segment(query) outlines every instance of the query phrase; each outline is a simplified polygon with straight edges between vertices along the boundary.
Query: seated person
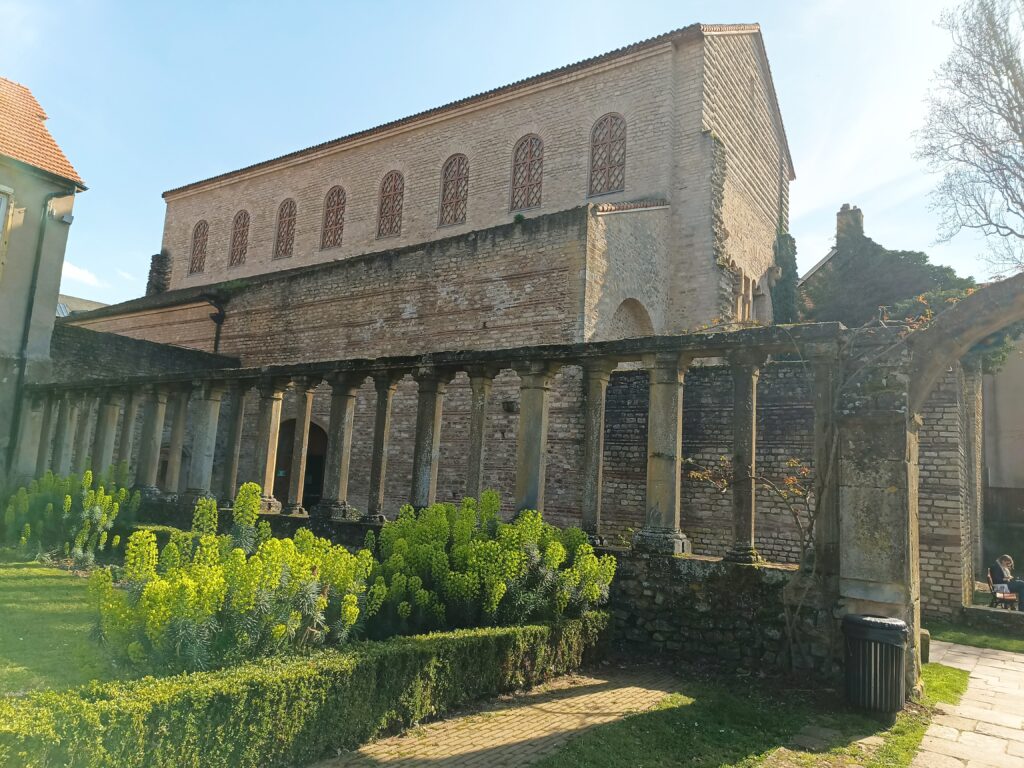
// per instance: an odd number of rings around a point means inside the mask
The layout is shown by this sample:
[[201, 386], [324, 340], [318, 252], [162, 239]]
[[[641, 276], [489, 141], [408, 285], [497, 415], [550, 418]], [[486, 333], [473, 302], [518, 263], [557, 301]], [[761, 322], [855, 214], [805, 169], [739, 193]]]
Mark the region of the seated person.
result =
[[1005, 584], [1009, 591], [1017, 595], [1019, 600], [1024, 590], [1024, 580], [1013, 577], [1013, 571], [1014, 563], [1012, 559], [1009, 555], [1004, 554], [997, 558], [996, 564], [989, 568], [993, 585]]

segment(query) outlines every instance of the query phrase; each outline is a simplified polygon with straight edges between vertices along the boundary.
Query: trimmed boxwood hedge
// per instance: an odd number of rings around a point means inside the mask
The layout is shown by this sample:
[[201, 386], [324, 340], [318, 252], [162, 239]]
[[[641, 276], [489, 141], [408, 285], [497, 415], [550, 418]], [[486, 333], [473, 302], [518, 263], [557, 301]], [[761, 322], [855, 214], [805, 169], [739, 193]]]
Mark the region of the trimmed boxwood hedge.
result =
[[266, 659], [217, 671], [88, 686], [67, 692], [43, 691], [18, 699], [0, 700], [0, 765], [39, 768], [55, 766], [99, 767], [234, 768], [305, 765], [337, 749], [352, 749], [389, 730], [417, 722], [476, 699], [529, 686], [578, 667], [588, 655], [599, 651], [608, 621], [606, 613], [592, 613], [556, 626], [531, 626], [477, 629], [354, 644], [343, 650], [324, 650], [308, 656]]

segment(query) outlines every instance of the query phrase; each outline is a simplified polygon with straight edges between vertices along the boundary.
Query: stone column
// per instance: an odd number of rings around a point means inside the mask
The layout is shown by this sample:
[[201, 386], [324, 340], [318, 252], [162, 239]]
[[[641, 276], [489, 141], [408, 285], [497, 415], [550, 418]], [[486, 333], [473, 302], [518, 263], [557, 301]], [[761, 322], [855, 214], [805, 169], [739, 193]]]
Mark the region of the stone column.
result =
[[91, 444], [92, 420], [93, 407], [97, 399], [93, 393], [83, 393], [79, 402], [78, 418], [74, 441], [74, 453], [73, 468], [76, 473], [84, 473], [89, 466], [89, 449]]
[[145, 411], [136, 478], [136, 487], [146, 498], [153, 498], [160, 494], [157, 482], [160, 455], [165, 422], [168, 393], [166, 389], [153, 386], [146, 389], [147, 403]]
[[390, 372], [374, 375], [376, 393], [376, 408], [370, 477], [370, 489], [367, 512], [368, 517], [382, 517], [384, 505], [388, 440], [390, 429], [391, 414], [393, 397], [400, 379], [400, 375]]
[[414, 508], [421, 509], [435, 502], [440, 446], [441, 421], [444, 396], [447, 384], [451, 379], [451, 374], [428, 368], [422, 368], [414, 374], [418, 387], [417, 415], [415, 431], [411, 496], [411, 503]]
[[759, 369], [765, 356], [755, 351], [744, 351], [729, 356], [733, 382], [733, 422], [732, 489], [733, 541], [725, 559], [733, 562], [746, 563], [755, 563], [761, 560], [756, 548], [756, 410]]
[[135, 434], [135, 429], [139, 407], [141, 400], [141, 393], [134, 390], [128, 390], [125, 394], [123, 415], [118, 450], [118, 464], [124, 463], [127, 467], [129, 479], [133, 474], [132, 453]]
[[471, 387], [471, 399], [468, 468], [466, 486], [466, 496], [478, 499], [484, 490], [484, 466], [486, 450], [486, 430], [487, 408], [493, 380], [493, 371], [482, 368], [473, 368], [468, 371]]
[[645, 551], [667, 554], [690, 553], [690, 543], [680, 529], [683, 393], [684, 374], [689, 361], [675, 353], [659, 353], [652, 356], [649, 362], [649, 394], [646, 509], [646, 525], [634, 537], [634, 546]]
[[585, 406], [584, 413], [584, 446], [582, 488], [582, 528], [595, 540], [600, 537], [602, 491], [606, 393], [611, 373], [616, 363], [603, 360], [587, 361], [584, 367]]
[[59, 476], [65, 476], [70, 473], [75, 429], [77, 421], [77, 410], [73, 401], [74, 394], [65, 392], [59, 402], [59, 409], [55, 434], [52, 467], [54, 473]]
[[227, 464], [224, 472], [222, 494], [224, 501], [232, 504], [238, 488], [237, 480], [241, 446], [243, 434], [246, 395], [252, 384], [246, 381], [233, 381], [230, 386], [232, 407], [227, 446]]
[[100, 396], [95, 435], [92, 452], [92, 467], [95, 475], [107, 472], [113, 464], [114, 448], [117, 431], [117, 423], [120, 412], [120, 406], [117, 393], [105, 391]]
[[75, 451], [75, 436], [78, 431], [79, 399], [80, 395], [70, 391], [60, 402], [60, 413], [57, 419], [57, 433], [58, 439], [54, 448], [53, 463], [53, 471], [58, 475], [63, 476], [71, 474], [72, 464], [72, 457]]
[[19, 484], [27, 484], [34, 478], [39, 446], [42, 439], [41, 432], [43, 416], [47, 401], [45, 396], [33, 395], [23, 395], [13, 468], [15, 481]]
[[838, 409], [843, 414], [837, 425], [839, 431], [838, 496], [840, 531], [840, 613], [872, 614], [903, 619], [911, 630], [906, 682], [909, 692], [917, 685], [920, 674], [920, 621], [919, 492], [918, 439], [920, 417], [909, 412], [906, 366], [869, 362], [856, 387], [845, 393]]
[[186, 505], [191, 506], [197, 499], [212, 496], [212, 479], [216, 445], [216, 440], [221, 401], [224, 386], [222, 382], [203, 381], [196, 384], [193, 391], [195, 403], [192, 447], [186, 494]]
[[169, 440], [168, 453], [168, 461], [164, 479], [163, 491], [165, 495], [173, 496], [181, 492], [181, 469], [188, 414], [188, 409], [191, 393], [191, 386], [183, 386], [174, 390], [173, 394], [174, 410]]
[[260, 395], [257, 436], [257, 460], [258, 482], [263, 490], [262, 512], [280, 512], [281, 504], [273, 495], [273, 489], [277, 455], [283, 394], [289, 382], [283, 379], [263, 379], [258, 383], [257, 388]]
[[361, 374], [338, 373], [328, 378], [332, 389], [323, 495], [314, 512], [319, 518], [344, 519], [349, 518], [348, 491], [353, 424], [357, 392], [365, 377]]
[[814, 524], [814, 570], [822, 579], [827, 589], [834, 593], [838, 588], [840, 536], [837, 490], [838, 468], [838, 446], [835, 417], [835, 375], [838, 364], [836, 348], [832, 348], [831, 354], [812, 354], [809, 349], [814, 377], [814, 454], [813, 459], [816, 512]]
[[300, 376], [292, 380], [297, 397], [297, 405], [291, 466], [289, 480], [289, 497], [287, 505], [282, 509], [282, 514], [305, 514], [303, 503], [305, 475], [308, 453], [308, 444], [310, 432], [310, 426], [315, 390], [320, 381], [319, 377]]
[[548, 405], [551, 377], [554, 372], [548, 363], [542, 361], [525, 365], [516, 369], [520, 379], [520, 414], [517, 441], [517, 465], [515, 495], [516, 510], [531, 509], [543, 512], [546, 465], [548, 421]]
[[36, 459], [35, 473], [36, 477], [42, 477], [50, 467], [49, 460], [53, 438], [52, 435], [55, 418], [55, 411], [59, 405], [52, 395], [48, 395], [44, 402], [43, 409], [42, 424], [40, 432], [40, 439]]

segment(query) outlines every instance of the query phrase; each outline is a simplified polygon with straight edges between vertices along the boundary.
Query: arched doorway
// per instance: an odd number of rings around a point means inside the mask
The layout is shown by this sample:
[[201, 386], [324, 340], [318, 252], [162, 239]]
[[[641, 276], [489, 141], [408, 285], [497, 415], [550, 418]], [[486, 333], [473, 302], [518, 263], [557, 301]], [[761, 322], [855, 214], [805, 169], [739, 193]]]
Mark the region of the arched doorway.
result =
[[[322, 496], [328, 438], [326, 431], [315, 423], [311, 421], [307, 449], [307, 457], [304, 484], [303, 506], [308, 510], [319, 502]], [[289, 419], [282, 422], [280, 427], [273, 493], [274, 497], [283, 504], [287, 504], [291, 472], [296, 423], [296, 419]]]

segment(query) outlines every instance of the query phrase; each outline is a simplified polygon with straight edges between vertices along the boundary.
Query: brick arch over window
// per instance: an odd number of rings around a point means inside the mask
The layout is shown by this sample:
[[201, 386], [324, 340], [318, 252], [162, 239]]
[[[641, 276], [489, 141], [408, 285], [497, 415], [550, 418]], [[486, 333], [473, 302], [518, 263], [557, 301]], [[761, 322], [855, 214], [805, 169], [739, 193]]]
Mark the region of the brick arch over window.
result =
[[468, 159], [464, 154], [454, 154], [443, 164], [442, 173], [441, 204], [439, 219], [439, 226], [444, 226], [464, 223], [466, 219], [466, 212], [468, 200], [469, 172]]
[[380, 194], [377, 237], [381, 238], [401, 235], [401, 231], [404, 194], [404, 177], [398, 170], [392, 170], [385, 175], [381, 183]]
[[286, 198], [279, 207], [273, 257], [278, 258], [285, 258], [293, 256], [297, 212], [296, 203], [292, 198]]
[[189, 268], [189, 274], [195, 274], [204, 272], [208, 240], [209, 226], [207, 220], [201, 220], [195, 225], [192, 236], [191, 249]]
[[589, 195], [597, 195], [621, 191], [625, 188], [626, 136], [626, 120], [618, 113], [610, 113], [599, 118], [592, 129], [591, 142]]
[[229, 254], [229, 266], [237, 266], [245, 263], [248, 246], [248, 239], [250, 223], [250, 214], [245, 210], [241, 210], [236, 213], [233, 222]]
[[325, 198], [322, 227], [321, 249], [327, 249], [337, 247], [342, 244], [346, 203], [346, 192], [341, 186], [334, 186], [328, 192]]
[[513, 154], [511, 201], [510, 210], [522, 210], [540, 206], [542, 197], [543, 155], [543, 143], [539, 136], [531, 133], [520, 139], [515, 146]]

